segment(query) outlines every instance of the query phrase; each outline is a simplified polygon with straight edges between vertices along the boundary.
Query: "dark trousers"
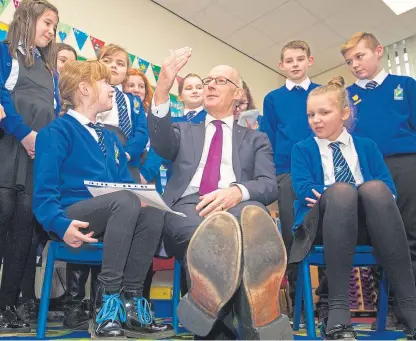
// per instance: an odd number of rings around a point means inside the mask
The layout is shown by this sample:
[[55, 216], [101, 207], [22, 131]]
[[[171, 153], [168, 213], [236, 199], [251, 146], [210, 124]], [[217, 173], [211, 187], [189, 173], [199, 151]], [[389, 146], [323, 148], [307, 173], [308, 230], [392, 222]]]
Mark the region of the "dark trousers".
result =
[[[399, 315], [410, 329], [416, 327], [416, 290], [404, 226], [398, 209], [391, 192], [382, 181], [369, 181], [357, 188], [345, 183], [336, 183], [324, 192], [318, 202], [308, 214], [301, 229], [305, 229], [305, 235], [316, 244], [323, 244], [325, 249], [325, 260], [329, 291], [329, 314], [328, 327], [330, 328], [336, 324], [350, 324], [350, 315], [348, 291], [350, 273], [352, 266], [354, 251], [357, 244], [372, 244], [376, 254], [387, 275], [390, 284], [394, 291]], [[298, 247], [298, 234], [292, 248]], [[309, 250], [304, 249], [305, 255]]]
[[0, 292], [0, 308], [10, 305], [15, 305], [20, 293], [21, 283], [31, 245], [33, 231], [36, 221], [32, 211], [32, 196], [22, 191], [18, 191], [6, 188], [0, 188], [0, 255], [3, 256], [3, 263], [2, 278]]
[[104, 245], [102, 267], [98, 280], [107, 292], [118, 292], [122, 286], [129, 291], [137, 291], [141, 296], [144, 281], [158, 245], [163, 227], [163, 212], [153, 207], [142, 208], [138, 197], [133, 193], [126, 191], [120, 191], [79, 202], [67, 208], [66, 213], [69, 218], [89, 222], [89, 227], [84, 232], [94, 231], [94, 236], [103, 240]]
[[[184, 213], [187, 217], [185, 218], [169, 213], [165, 215], [165, 229], [163, 235], [164, 245], [168, 255], [173, 256], [182, 261], [182, 264], [185, 269], [188, 288], [191, 288], [191, 283], [186, 261], [186, 252], [190, 241], [194, 233], [204, 218], [199, 216], [196, 210], [196, 204], [199, 203], [199, 194], [193, 194], [180, 199], [171, 209]], [[231, 339], [236, 337], [235, 327], [233, 325], [232, 302], [230, 301], [223, 310], [230, 312], [225, 315], [224, 319], [217, 321], [210, 333], [207, 336], [199, 339], [217, 339], [224, 338]], [[262, 204], [252, 201], [245, 201], [227, 211], [240, 220], [241, 213], [243, 208], [248, 205], [257, 205], [268, 211]]]
[[416, 284], [416, 154], [404, 154], [400, 155], [385, 157], [386, 164], [389, 169], [396, 187], [398, 195], [397, 200], [397, 204], [404, 224], [411, 257], [413, 273], [415, 278], [415, 286]]

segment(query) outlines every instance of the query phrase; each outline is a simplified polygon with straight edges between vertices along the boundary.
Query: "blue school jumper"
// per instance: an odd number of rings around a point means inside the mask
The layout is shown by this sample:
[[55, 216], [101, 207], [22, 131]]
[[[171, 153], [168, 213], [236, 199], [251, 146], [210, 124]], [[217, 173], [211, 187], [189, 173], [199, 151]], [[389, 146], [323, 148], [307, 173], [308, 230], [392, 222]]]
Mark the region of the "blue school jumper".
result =
[[260, 129], [268, 135], [274, 152], [274, 160], [276, 168], [276, 174], [290, 173], [290, 158], [293, 145], [311, 136], [312, 132], [309, 126], [307, 117], [306, 108], [307, 98], [310, 92], [319, 85], [311, 82], [306, 92], [304, 89], [299, 90], [295, 89], [289, 90], [285, 85], [267, 94], [264, 100], [263, 109], [263, 116]]
[[97, 142], [91, 134], [83, 125], [70, 115], [65, 114], [39, 132], [36, 141], [36, 154], [34, 171], [36, 180], [34, 185], [33, 208], [36, 217], [46, 231], [56, 232], [62, 239], [72, 220], [67, 217], [64, 209], [78, 202], [92, 197], [84, 184], [84, 180], [104, 182], [117, 182], [130, 183], [134, 182], [127, 168], [127, 159], [121, 143], [114, 133], [103, 128], [106, 157]]
[[403, 154], [416, 153], [416, 80], [410, 77], [393, 75], [389, 74], [382, 83], [372, 90], [364, 89], [356, 84], [351, 85], [347, 88], [355, 119], [354, 130], [354, 135], [371, 138], [376, 143], [384, 156], [388, 156], [398, 154]]
[[[151, 148], [150, 148], [145, 161], [140, 170], [141, 175], [145, 178], [148, 182], [156, 180], [156, 187], [160, 194], [162, 192], [166, 182], [170, 176], [171, 171], [169, 167], [169, 162], [161, 157]], [[207, 114], [207, 110], [203, 109], [189, 121], [189, 123], [198, 124], [204, 122]], [[180, 117], [172, 117], [172, 122], [175, 123], [184, 122], [188, 122], [184, 116]]]
[[[310, 209], [307, 205], [306, 197], [313, 198], [315, 197], [311, 190], [314, 189], [319, 193], [323, 193], [325, 189], [329, 187], [324, 182], [324, 175], [319, 147], [314, 138], [312, 137], [298, 143], [293, 147], [291, 161], [291, 172], [294, 190], [298, 199], [294, 203], [295, 218], [293, 230], [298, 228], [302, 223], [306, 215]], [[375, 142], [367, 138], [352, 136], [359, 161], [362, 174], [365, 182], [372, 180], [380, 180], [384, 182], [396, 198], [397, 196], [396, 189], [388, 169], [380, 152]]]

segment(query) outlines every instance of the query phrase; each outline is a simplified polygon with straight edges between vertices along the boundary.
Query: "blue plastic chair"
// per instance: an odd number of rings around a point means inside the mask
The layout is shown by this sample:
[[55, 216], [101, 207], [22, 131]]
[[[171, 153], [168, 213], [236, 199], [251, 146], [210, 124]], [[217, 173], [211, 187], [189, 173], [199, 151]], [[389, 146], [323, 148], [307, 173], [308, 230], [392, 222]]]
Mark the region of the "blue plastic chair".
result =
[[[41, 296], [37, 327], [37, 339], [41, 339], [45, 338], [47, 323], [48, 312], [51, 288], [55, 261], [63, 261], [73, 263], [95, 265], [99, 265], [102, 263], [103, 243], [84, 243], [82, 247], [78, 248], [72, 248], [63, 242], [51, 241], [49, 246], [47, 259]], [[179, 331], [179, 324], [176, 310], [180, 297], [180, 288], [181, 270], [179, 261], [175, 261], [172, 307], [172, 323], [176, 333]]]
[[[316, 333], [313, 301], [310, 268], [311, 265], [320, 266], [325, 266], [324, 253], [324, 246], [314, 246], [304, 260], [298, 264], [298, 276], [296, 286], [296, 292], [293, 330], [298, 332], [299, 328], [303, 299], [306, 318], [306, 326], [308, 338], [316, 338]], [[377, 332], [383, 332], [385, 329], [388, 306], [388, 284], [384, 272], [382, 272], [382, 278], [380, 284], [378, 302]], [[369, 246], [357, 246], [355, 252], [353, 260], [353, 267], [369, 266], [378, 265], [375, 257], [373, 253], [373, 248]]]

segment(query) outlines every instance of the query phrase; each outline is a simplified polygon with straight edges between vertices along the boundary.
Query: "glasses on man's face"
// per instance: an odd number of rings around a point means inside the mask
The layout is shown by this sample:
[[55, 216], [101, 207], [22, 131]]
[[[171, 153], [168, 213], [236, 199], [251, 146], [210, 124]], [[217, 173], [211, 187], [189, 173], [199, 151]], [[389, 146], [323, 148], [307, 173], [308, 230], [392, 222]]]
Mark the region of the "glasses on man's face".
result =
[[240, 102], [237, 106], [240, 108], [247, 108], [249, 104], [249, 102]]
[[208, 86], [212, 81], [215, 81], [215, 84], [218, 85], [226, 85], [227, 83], [228, 82], [232, 84], [236, 87], [238, 88], [238, 86], [233, 82], [229, 79], [225, 77], [219, 77], [215, 78], [206, 78], [202, 80], [202, 82], [204, 86]]

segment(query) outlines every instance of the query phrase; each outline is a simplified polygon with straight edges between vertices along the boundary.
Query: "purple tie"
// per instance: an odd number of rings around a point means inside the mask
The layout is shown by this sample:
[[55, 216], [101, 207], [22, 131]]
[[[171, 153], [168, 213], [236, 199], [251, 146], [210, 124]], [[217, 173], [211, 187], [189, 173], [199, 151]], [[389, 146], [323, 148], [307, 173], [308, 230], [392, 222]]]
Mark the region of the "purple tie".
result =
[[215, 125], [216, 129], [210, 145], [207, 161], [204, 168], [199, 191], [201, 195], [204, 195], [218, 189], [218, 183], [220, 179], [220, 170], [222, 154], [223, 137], [222, 122], [221, 120], [215, 120], [211, 123]]

